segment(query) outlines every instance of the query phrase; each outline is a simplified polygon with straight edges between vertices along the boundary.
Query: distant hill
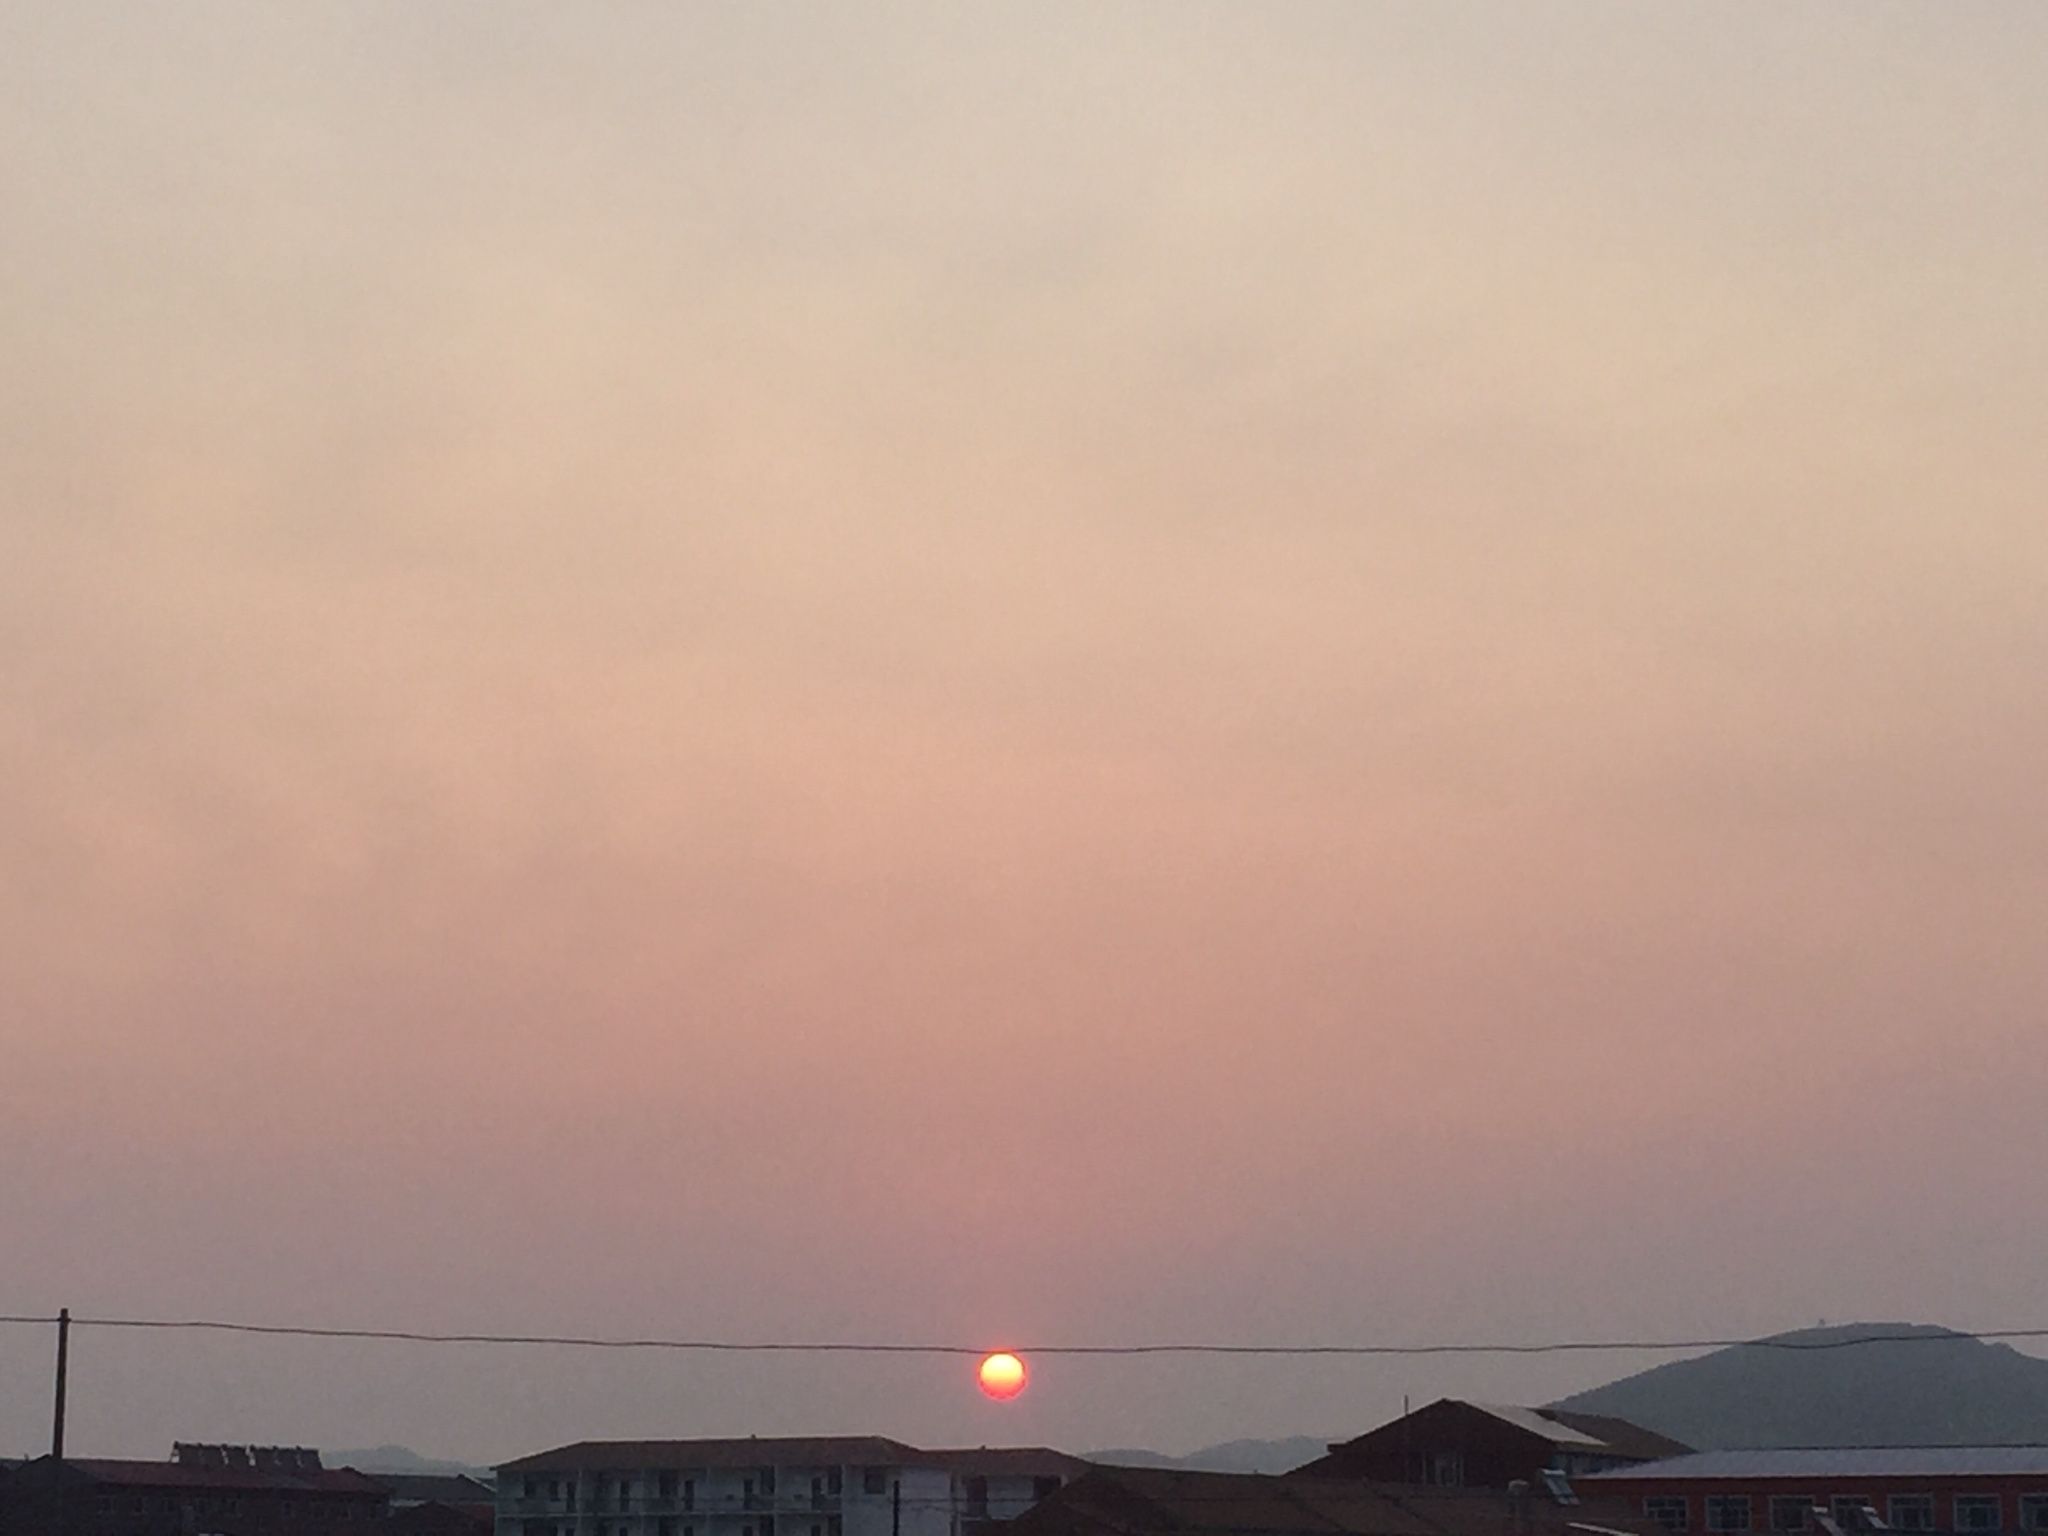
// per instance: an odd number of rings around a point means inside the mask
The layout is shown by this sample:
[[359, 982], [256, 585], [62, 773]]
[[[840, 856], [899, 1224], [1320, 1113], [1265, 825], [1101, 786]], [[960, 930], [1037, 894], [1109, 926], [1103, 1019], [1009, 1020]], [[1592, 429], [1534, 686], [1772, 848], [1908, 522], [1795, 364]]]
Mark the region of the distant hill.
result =
[[1208, 1447], [1181, 1458], [1143, 1449], [1112, 1449], [1091, 1453], [1084, 1459], [1113, 1466], [1172, 1468], [1190, 1470], [1276, 1474], [1290, 1471], [1326, 1454], [1331, 1440], [1313, 1437], [1294, 1437], [1276, 1440], [1239, 1439]]
[[323, 1464], [329, 1467], [351, 1467], [362, 1472], [421, 1475], [463, 1475], [489, 1481], [494, 1476], [492, 1469], [425, 1457], [405, 1446], [388, 1444], [368, 1449], [328, 1451], [321, 1452]]
[[1960, 1444], [2048, 1443], [2048, 1361], [1935, 1326], [1879, 1323], [1802, 1330], [1655, 1368], [1561, 1400], [1555, 1407], [1621, 1417], [1703, 1449]]

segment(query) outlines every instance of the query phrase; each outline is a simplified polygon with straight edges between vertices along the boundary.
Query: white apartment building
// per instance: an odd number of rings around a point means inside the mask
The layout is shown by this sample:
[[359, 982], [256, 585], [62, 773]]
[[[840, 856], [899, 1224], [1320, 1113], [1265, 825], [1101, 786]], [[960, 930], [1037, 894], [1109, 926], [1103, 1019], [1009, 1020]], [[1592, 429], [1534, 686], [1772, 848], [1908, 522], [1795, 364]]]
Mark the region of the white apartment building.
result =
[[497, 1469], [496, 1536], [987, 1536], [990, 1523], [1013, 1518], [1087, 1468], [1087, 1463], [1041, 1447], [930, 1451], [878, 1436], [582, 1442], [508, 1462]]

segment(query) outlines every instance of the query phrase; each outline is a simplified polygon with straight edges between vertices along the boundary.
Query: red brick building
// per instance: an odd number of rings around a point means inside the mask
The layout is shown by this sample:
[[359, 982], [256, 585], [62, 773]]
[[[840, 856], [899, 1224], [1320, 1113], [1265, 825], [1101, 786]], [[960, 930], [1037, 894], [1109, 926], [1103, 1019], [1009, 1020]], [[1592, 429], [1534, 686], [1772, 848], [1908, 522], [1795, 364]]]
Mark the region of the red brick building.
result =
[[317, 1452], [300, 1448], [180, 1445], [169, 1462], [67, 1457], [61, 1464], [48, 1456], [24, 1464], [10, 1472], [0, 1504], [0, 1531], [7, 1536], [213, 1536], [368, 1536], [380, 1529], [389, 1509], [387, 1489], [354, 1470], [323, 1468]]
[[1541, 1491], [1394, 1486], [1342, 1479], [1187, 1471], [1182, 1469], [1100, 1467], [1059, 1490], [1012, 1523], [1008, 1536], [1643, 1536], [1657, 1529], [1622, 1512], [1560, 1502]]
[[1632, 1509], [1674, 1533], [1740, 1536], [1878, 1529], [1977, 1536], [2048, 1531], [2048, 1446], [1857, 1448], [1702, 1452], [1586, 1478], [1586, 1493], [1625, 1498]]

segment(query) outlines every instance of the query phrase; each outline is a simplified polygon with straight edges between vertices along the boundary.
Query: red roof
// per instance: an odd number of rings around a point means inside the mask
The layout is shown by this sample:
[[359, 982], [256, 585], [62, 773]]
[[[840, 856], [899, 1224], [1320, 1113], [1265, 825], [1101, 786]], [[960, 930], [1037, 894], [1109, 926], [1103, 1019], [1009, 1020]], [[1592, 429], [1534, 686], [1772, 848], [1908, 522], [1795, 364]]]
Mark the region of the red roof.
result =
[[[103, 1485], [156, 1490], [216, 1490], [224, 1492], [265, 1491], [358, 1496], [381, 1500], [387, 1495], [382, 1485], [354, 1469], [299, 1469], [195, 1465], [177, 1462], [67, 1457], [63, 1463], [66, 1473]], [[23, 1475], [32, 1475], [54, 1466], [51, 1458], [43, 1457], [21, 1469]]]
[[1659, 1529], [1619, 1510], [1559, 1505], [1539, 1495], [1517, 1497], [1504, 1492], [1435, 1488], [1287, 1476], [1103, 1467], [1070, 1484], [1008, 1525], [1014, 1536], [1510, 1536], [1645, 1536]]

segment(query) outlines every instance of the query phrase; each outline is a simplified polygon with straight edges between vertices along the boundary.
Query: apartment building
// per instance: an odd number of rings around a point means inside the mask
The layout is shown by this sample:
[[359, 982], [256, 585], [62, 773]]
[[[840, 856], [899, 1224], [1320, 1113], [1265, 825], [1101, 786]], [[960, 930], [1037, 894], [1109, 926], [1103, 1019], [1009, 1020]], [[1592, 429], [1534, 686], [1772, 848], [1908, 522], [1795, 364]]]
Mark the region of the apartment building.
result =
[[1087, 1467], [1082, 1461], [1044, 1448], [925, 1450], [880, 1436], [580, 1442], [506, 1463], [497, 1469], [497, 1536], [979, 1536], [990, 1524], [1017, 1516]]
[[1907, 1447], [1709, 1451], [1671, 1458], [1587, 1477], [1580, 1486], [1603, 1497], [1620, 1497], [1675, 1536], [1822, 1533], [1883, 1529], [1902, 1532], [1994, 1536], [2004, 1533], [2048, 1533], [2048, 1445], [1974, 1447]]

